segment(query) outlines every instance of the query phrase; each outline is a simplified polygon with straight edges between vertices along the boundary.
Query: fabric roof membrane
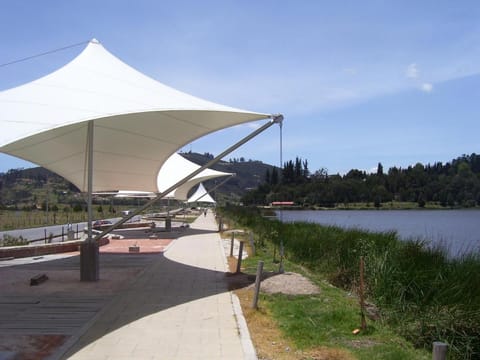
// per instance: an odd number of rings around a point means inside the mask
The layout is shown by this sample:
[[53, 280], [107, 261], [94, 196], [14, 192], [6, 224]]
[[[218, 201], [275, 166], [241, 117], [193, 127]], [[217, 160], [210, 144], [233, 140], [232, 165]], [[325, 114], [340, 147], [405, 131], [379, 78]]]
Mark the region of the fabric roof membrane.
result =
[[215, 203], [215, 201], [211, 196], [206, 190], [202, 183], [200, 183], [197, 189], [193, 195], [189, 198], [187, 202], [189, 203], [198, 202]]
[[[200, 166], [186, 159], [178, 153], [173, 153], [163, 165], [157, 177], [157, 192], [162, 193], [181, 180], [196, 170], [200, 168]], [[171, 198], [182, 201], [187, 200], [187, 195], [191, 188], [192, 188], [200, 182], [219, 177], [232, 176], [235, 174], [209, 169], [205, 169], [197, 175], [165, 196], [167, 198]], [[156, 193], [150, 192], [144, 192], [125, 190], [121, 190], [113, 194], [117, 197], [129, 197], [152, 198], [156, 196]]]
[[92, 40], [79, 56], [60, 69], [44, 77], [21, 86], [0, 92], [0, 151], [35, 163], [61, 175], [83, 191], [87, 191], [86, 161], [87, 125], [89, 120], [94, 120], [94, 131], [93, 192], [125, 189], [152, 192], [158, 191], [157, 176], [163, 163], [176, 151], [186, 144], [209, 133], [238, 124], [272, 117], [272, 115], [241, 110], [207, 101], [176, 90], [146, 76], [121, 61], [110, 53], [97, 40]]

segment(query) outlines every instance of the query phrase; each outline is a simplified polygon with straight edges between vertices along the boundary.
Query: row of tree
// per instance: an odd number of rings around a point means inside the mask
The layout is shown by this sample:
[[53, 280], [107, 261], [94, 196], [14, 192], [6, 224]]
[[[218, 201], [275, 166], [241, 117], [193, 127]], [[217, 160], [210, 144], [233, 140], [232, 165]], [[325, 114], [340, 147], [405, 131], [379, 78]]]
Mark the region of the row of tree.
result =
[[308, 169], [308, 162], [297, 157], [294, 161], [287, 161], [281, 170], [275, 169], [266, 173], [265, 182], [256, 189], [247, 193], [242, 199], [244, 204], [266, 205], [274, 201], [292, 201], [299, 205], [331, 207], [341, 204], [358, 203], [372, 203], [377, 206], [389, 201], [417, 202], [421, 208], [428, 202], [434, 202], [446, 207], [451, 206], [472, 207], [480, 205], [480, 156], [474, 153], [470, 155], [464, 155], [444, 164], [440, 162], [424, 165], [418, 163], [414, 166], [410, 166], [406, 168], [392, 167], [386, 173], [379, 162], [376, 173], [369, 173], [355, 169], [351, 170], [345, 175], [329, 175], [327, 169], [321, 169], [311, 174]]

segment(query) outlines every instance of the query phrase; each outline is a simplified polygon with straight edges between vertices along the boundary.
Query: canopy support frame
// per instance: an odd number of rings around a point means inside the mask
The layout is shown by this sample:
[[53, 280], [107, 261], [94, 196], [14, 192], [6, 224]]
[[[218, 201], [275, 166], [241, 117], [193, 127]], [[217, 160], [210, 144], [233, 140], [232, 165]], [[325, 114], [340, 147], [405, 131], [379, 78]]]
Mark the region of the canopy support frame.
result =
[[93, 240], [95, 242], [104, 236], [117, 228], [129, 220], [138, 215], [171, 192], [191, 179], [206, 169], [210, 167], [235, 150], [273, 125], [277, 123], [281, 125], [283, 122], [283, 114], [271, 115], [271, 120], [266, 123], [233, 145], [228, 148], [208, 162], [164, 191], [130, 214], [120, 220], [97, 235]]
[[93, 219], [92, 195], [93, 191], [93, 172], [94, 150], [94, 123], [91, 119], [87, 124], [87, 146], [86, 150], [87, 172], [87, 210], [88, 214], [87, 233], [87, 238], [85, 242], [80, 245], [80, 281], [99, 281], [99, 246], [97, 242], [93, 237], [93, 231], [92, 227]]

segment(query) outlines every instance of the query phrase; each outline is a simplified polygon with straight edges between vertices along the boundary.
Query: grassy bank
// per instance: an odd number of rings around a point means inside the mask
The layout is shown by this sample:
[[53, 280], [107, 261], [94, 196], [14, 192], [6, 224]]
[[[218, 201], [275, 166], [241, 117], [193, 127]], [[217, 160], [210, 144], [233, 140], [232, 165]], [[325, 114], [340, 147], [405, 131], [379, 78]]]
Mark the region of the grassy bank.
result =
[[[292, 265], [301, 266], [316, 277], [345, 290], [356, 294], [358, 287], [360, 257], [365, 258], [365, 274], [367, 299], [380, 309], [381, 318], [373, 327], [387, 326], [394, 334], [399, 334], [417, 348], [430, 350], [433, 341], [443, 341], [449, 343], [449, 355], [451, 359], [480, 359], [480, 286], [480, 257], [476, 255], [466, 256], [460, 259], [449, 259], [443, 249], [428, 249], [420, 242], [406, 242], [398, 240], [395, 233], [376, 234], [363, 231], [348, 230], [305, 223], [284, 224], [263, 218], [257, 210], [242, 208], [228, 208], [223, 210], [223, 214], [236, 224], [254, 231], [257, 249], [268, 251], [283, 242], [285, 249], [285, 257]], [[320, 322], [314, 313], [317, 306], [307, 300], [301, 307], [308, 310], [308, 314], [290, 326], [285, 325], [285, 333], [294, 334], [299, 329], [307, 328], [306, 333], [317, 332]], [[289, 301], [278, 297], [266, 299], [272, 303], [272, 313], [283, 325], [286, 314], [276, 314], [275, 309], [284, 308], [280, 304]], [[301, 346], [325, 345], [318, 338]], [[388, 343], [379, 340], [380, 345]], [[333, 311], [332, 318], [337, 317]]]

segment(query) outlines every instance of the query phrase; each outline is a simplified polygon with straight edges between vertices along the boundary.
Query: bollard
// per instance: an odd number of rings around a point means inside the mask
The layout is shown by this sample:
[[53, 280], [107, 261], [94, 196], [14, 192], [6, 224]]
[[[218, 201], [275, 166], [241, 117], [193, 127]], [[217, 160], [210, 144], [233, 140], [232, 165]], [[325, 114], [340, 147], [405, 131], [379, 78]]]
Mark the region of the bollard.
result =
[[284, 267], [283, 263], [284, 255], [284, 249], [283, 242], [281, 242], [280, 245], [280, 259], [279, 268], [278, 272], [280, 273], [284, 273]]
[[234, 236], [235, 238], [234, 232], [232, 232], [231, 237], [230, 253], [230, 257], [233, 257], [234, 241]]
[[256, 276], [255, 283], [254, 294], [252, 306], [253, 310], [258, 308], [258, 298], [260, 287], [261, 279], [263, 271], [263, 267], [264, 263], [263, 261], [259, 261], [258, 263]]
[[241, 266], [243, 251], [243, 241], [240, 241], [239, 252], [237, 263], [237, 266], [236, 273], [240, 273], [241, 271]]
[[250, 231], [249, 234], [249, 240], [252, 253], [251, 255], [253, 256], [257, 255], [256, 254], [254, 239], [254, 235], [252, 231]]
[[432, 359], [435, 360], [444, 360], [446, 359], [447, 351], [447, 344], [442, 342], [433, 342], [433, 354]]

